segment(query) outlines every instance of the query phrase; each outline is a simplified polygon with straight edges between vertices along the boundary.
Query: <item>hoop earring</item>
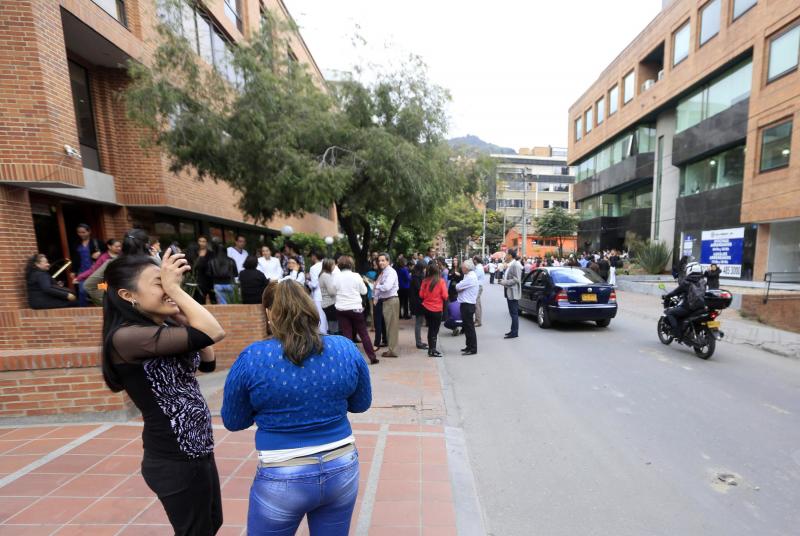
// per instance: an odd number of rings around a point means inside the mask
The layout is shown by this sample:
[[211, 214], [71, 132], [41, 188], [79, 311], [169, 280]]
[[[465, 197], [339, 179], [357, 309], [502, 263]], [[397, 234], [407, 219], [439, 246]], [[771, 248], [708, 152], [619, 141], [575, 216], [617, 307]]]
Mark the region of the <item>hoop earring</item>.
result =
[[137, 304], [136, 300], [133, 300], [131, 303], [132, 308], [134, 308], [135, 309]]

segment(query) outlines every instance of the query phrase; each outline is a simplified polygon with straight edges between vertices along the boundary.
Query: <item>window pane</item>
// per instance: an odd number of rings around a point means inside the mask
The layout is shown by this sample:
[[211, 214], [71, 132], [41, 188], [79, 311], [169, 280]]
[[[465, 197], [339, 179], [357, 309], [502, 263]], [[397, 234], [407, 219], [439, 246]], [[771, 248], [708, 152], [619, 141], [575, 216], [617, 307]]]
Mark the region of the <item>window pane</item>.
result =
[[200, 56], [209, 64], [213, 66], [212, 39], [212, 34], [214, 34], [210, 21], [198, 15], [197, 18], [198, 43]]
[[212, 38], [213, 64], [221, 74], [225, 74], [227, 67], [227, 53], [226, 42], [223, 38], [217, 31], [212, 31]]
[[586, 131], [587, 133], [591, 131], [593, 126], [593, 113], [591, 109], [590, 109], [585, 112], [585, 117]]
[[733, 18], [736, 19], [753, 6], [757, 3], [757, 0], [735, 0], [734, 3], [733, 14]]
[[634, 95], [635, 74], [631, 71], [624, 79], [624, 103], [628, 103], [633, 99]]
[[646, 188], [637, 190], [635, 194], [635, 208], [639, 209], [644, 208], [652, 208], [652, 199], [653, 193], [651, 187]]
[[698, 194], [713, 189], [716, 183], [717, 167], [717, 160], [713, 158], [700, 161], [689, 165], [685, 168], [681, 178], [681, 196]]
[[677, 120], [676, 133], [680, 132], [697, 124], [703, 119], [703, 99], [704, 91], [700, 91], [679, 102], [677, 109]]
[[768, 79], [770, 80], [796, 68], [798, 63], [798, 54], [800, 51], [800, 25], [778, 37], [772, 40], [770, 44], [770, 49]]
[[747, 64], [735, 70], [710, 86], [708, 92], [706, 113], [704, 119], [710, 117], [727, 109], [737, 103], [749, 97], [752, 77], [752, 63], [748, 62]]
[[719, 32], [721, 19], [720, 0], [713, 0], [705, 6], [702, 11], [701, 18], [700, 43], [702, 45]]
[[761, 156], [760, 170], [764, 171], [789, 165], [792, 125], [792, 121], [790, 121], [764, 130], [762, 135]]
[[95, 128], [94, 119], [89, 87], [88, 74], [83, 67], [69, 60], [68, 65], [72, 97], [82, 160], [81, 163], [83, 167], [99, 171], [100, 169], [98, 153], [98, 146]]
[[601, 98], [601, 99], [597, 101], [597, 123], [598, 125], [602, 123], [604, 119], [605, 109], [605, 102], [604, 98]]
[[677, 65], [681, 61], [687, 57], [689, 53], [690, 37], [690, 27], [688, 22], [674, 34], [673, 43], [673, 65]]
[[582, 120], [580, 117], [575, 120], [575, 138], [576, 140], [580, 140], [582, 136]]
[[745, 147], [737, 147], [722, 154], [719, 159], [719, 170], [716, 188], [721, 188], [742, 183], [743, 179], [745, 158]]
[[609, 93], [609, 116], [616, 112], [618, 108], [619, 95], [619, 91], [618, 86], [614, 86]]
[[181, 6], [182, 26], [182, 34], [188, 41], [193, 50], [197, 51], [197, 32], [195, 20], [195, 12], [193, 8], [187, 5]]

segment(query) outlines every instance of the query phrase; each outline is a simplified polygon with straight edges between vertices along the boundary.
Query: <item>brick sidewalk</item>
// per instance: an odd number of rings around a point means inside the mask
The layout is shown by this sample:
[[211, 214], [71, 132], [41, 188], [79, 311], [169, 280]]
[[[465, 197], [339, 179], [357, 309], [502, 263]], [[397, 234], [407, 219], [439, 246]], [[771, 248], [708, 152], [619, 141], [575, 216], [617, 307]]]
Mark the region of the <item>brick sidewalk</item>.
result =
[[[87, 535], [163, 535], [171, 532], [164, 511], [138, 473], [141, 460], [141, 422], [121, 423], [0, 428], [0, 532], [4, 535], [74, 534]], [[408, 321], [401, 322], [401, 359], [382, 359], [380, 364], [371, 368], [374, 398], [372, 410], [351, 417], [361, 460], [360, 491], [350, 534], [363, 535], [456, 535], [456, 518], [443, 422], [445, 410], [435, 361], [407, 344], [412, 335]], [[254, 471], [253, 429], [233, 433], [226, 431], [215, 415], [216, 458], [222, 483], [224, 518], [223, 535], [245, 534], [248, 494]], [[221, 395], [219, 391], [207, 397], [213, 413], [218, 411]], [[297, 534], [309, 534], [304, 525]]]

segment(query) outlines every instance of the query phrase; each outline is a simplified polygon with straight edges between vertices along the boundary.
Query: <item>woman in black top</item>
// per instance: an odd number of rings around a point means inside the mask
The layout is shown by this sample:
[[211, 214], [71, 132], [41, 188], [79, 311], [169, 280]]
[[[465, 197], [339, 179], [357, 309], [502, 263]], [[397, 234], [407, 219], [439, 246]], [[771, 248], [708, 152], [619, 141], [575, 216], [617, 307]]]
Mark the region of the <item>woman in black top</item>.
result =
[[197, 287], [194, 297], [200, 304], [205, 304], [208, 295], [213, 293], [213, 283], [208, 273], [209, 262], [213, 257], [213, 250], [206, 237], [202, 235], [197, 238], [197, 243], [190, 245], [186, 252], [187, 254], [187, 261], [190, 263]]
[[29, 258], [26, 268], [26, 278], [29, 306], [33, 309], [46, 309], [71, 307], [78, 304], [76, 296], [66, 289], [55, 284], [49, 272], [50, 266], [48, 259], [44, 254], [37, 254]]
[[706, 271], [704, 275], [705, 275], [707, 282], [707, 289], [713, 290], [715, 289], [719, 289], [719, 281], [721, 273], [721, 269], [716, 264], [712, 263]]
[[223, 524], [219, 478], [214, 460], [211, 416], [195, 377], [195, 371], [210, 372], [216, 367], [212, 345], [226, 335], [212, 314], [181, 289], [182, 277], [190, 268], [182, 254], [173, 254], [166, 250], [160, 268], [153, 258], [139, 255], [119, 257], [108, 264], [105, 275], [108, 286], [104, 300], [103, 349], [102, 371], [106, 383], [113, 392], [125, 391], [142, 413], [144, 424], [142, 435], [144, 450], [141, 476], [161, 501], [176, 535], [214, 535]]
[[239, 274], [239, 279], [241, 295], [243, 304], [260, 304], [262, 300], [262, 294], [268, 283], [265, 275], [257, 269], [258, 265], [258, 261], [255, 256], [249, 255], [243, 263], [243, 269]]

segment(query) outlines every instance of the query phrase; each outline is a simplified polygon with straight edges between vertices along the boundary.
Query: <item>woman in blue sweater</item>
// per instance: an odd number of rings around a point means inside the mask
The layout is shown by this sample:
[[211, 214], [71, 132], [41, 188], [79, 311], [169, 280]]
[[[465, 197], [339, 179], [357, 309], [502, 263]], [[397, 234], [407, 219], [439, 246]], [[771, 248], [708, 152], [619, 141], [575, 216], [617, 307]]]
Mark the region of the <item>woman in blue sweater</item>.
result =
[[240, 354], [227, 376], [221, 413], [226, 428], [233, 431], [245, 429], [256, 423], [255, 443], [259, 454], [259, 465], [251, 488], [248, 518], [248, 534], [293, 535], [306, 514], [312, 536], [344, 536], [348, 534], [358, 490], [359, 464], [347, 412], [364, 412], [371, 406], [371, 385], [367, 364], [353, 342], [341, 336], [321, 336], [318, 331], [319, 319], [317, 309], [302, 285], [287, 279], [266, 289], [264, 302], [269, 330], [274, 338], [252, 344]]

